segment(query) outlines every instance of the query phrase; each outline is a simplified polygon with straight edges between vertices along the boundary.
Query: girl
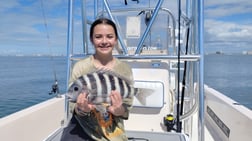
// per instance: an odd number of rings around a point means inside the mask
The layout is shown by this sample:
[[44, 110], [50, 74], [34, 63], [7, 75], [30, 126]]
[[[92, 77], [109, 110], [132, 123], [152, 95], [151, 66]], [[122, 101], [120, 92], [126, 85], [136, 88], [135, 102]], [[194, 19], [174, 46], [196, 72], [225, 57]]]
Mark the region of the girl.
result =
[[[125, 134], [123, 122], [124, 119], [128, 119], [129, 111], [131, 108], [133, 100], [132, 98], [126, 98], [122, 99], [121, 94], [117, 91], [112, 91], [110, 95], [111, 102], [111, 106], [107, 108], [109, 116], [109, 119], [102, 118], [100, 113], [96, 110], [94, 105], [87, 100], [87, 94], [83, 93], [78, 96], [76, 103], [70, 103], [70, 109], [72, 109], [73, 116], [68, 126], [64, 129], [61, 141], [89, 141], [93, 140], [102, 141], [127, 141], [127, 138]], [[74, 81], [79, 77], [85, 74], [101, 69], [110, 70], [125, 77], [130, 79], [133, 85], [133, 78], [132, 71], [129, 65], [119, 60], [112, 55], [112, 51], [117, 43], [118, 36], [116, 26], [114, 22], [108, 19], [104, 18], [100, 18], [95, 21], [91, 26], [90, 31], [90, 40], [94, 46], [96, 52], [91, 56], [79, 61], [73, 66], [70, 82]]]

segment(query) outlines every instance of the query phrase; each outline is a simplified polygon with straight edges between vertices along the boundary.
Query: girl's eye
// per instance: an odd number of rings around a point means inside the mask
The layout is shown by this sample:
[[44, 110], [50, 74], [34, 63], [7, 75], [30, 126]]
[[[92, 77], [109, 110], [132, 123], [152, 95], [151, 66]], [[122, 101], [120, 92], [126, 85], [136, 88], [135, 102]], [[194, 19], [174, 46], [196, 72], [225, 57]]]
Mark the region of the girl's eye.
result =
[[[109, 35], [111, 34], [104, 36], [109, 39], [111, 39], [115, 37], [114, 35]], [[94, 38], [99, 39], [105, 37], [101, 35], [95, 35]]]
[[98, 39], [102, 37], [103, 36], [98, 35], [94, 37]]
[[108, 35], [107, 38], [111, 38], [110, 39], [115, 37], [112, 35]]

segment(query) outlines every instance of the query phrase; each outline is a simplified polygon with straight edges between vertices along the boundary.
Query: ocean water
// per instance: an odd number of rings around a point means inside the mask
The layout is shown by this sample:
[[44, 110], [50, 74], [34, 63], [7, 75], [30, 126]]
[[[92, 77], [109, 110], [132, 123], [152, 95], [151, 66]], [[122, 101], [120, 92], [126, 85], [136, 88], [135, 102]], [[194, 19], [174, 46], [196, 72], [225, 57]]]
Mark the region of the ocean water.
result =
[[55, 81], [54, 71], [57, 73], [56, 77], [58, 81], [60, 90], [61, 92], [65, 92], [63, 88], [66, 86], [66, 59], [63, 57], [32, 57], [22, 56], [18, 57], [10, 56], [6, 57], [1, 56], [0, 59], [1, 64], [0, 67], [0, 117], [2, 117], [33, 105], [51, 98], [55, 96], [47, 94], [51, 91], [51, 86]]
[[252, 63], [252, 55], [206, 55], [205, 58], [205, 71], [204, 75], [205, 75], [204, 80], [206, 84], [215, 89], [219, 91], [225, 95], [231, 98], [250, 109], [252, 109]]
[[[64, 93], [66, 84], [66, 57], [31, 57], [23, 56], [17, 57], [11, 56], [5, 57], [1, 56], [0, 59], [1, 64], [0, 67], [0, 118], [23, 109], [38, 103], [54, 97], [54, 95], [48, 95], [51, 89], [51, 85], [53, 84], [55, 79], [54, 72], [56, 72], [56, 77], [58, 81], [60, 93]], [[250, 91], [252, 88], [252, 60], [252, 55], [205, 55], [205, 83], [221, 92], [249, 108], [252, 109], [252, 95]]]

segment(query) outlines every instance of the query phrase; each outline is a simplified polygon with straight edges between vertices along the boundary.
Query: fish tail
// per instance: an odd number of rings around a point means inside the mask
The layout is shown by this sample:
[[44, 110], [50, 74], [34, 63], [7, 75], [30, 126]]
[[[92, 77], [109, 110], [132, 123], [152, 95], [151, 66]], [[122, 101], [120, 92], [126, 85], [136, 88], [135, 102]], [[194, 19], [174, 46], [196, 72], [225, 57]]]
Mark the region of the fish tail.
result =
[[136, 93], [135, 96], [137, 99], [142, 105], [146, 105], [146, 98], [152, 94], [153, 92], [154, 91], [150, 89], [140, 88], [134, 88], [136, 89]]

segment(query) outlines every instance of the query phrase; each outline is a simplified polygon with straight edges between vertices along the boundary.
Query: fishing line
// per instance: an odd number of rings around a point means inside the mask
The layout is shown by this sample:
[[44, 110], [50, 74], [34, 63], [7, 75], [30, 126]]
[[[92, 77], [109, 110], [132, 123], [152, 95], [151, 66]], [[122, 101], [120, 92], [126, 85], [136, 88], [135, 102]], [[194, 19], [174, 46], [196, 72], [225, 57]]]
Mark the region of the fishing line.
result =
[[44, 25], [46, 32], [46, 36], [50, 53], [50, 60], [52, 64], [52, 69], [54, 77], [54, 85], [53, 83], [52, 88], [50, 92], [49, 91], [50, 96], [52, 94], [58, 94], [59, 92], [57, 77], [57, 74], [56, 74], [54, 58], [52, 54], [51, 44], [50, 39], [48, 28], [47, 19], [45, 13], [44, 7], [43, 0], [40, 0], [41, 4], [40, 2], [41, 6], [42, 12], [43, 17]]

